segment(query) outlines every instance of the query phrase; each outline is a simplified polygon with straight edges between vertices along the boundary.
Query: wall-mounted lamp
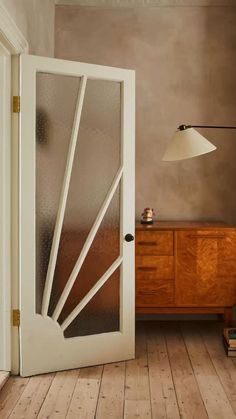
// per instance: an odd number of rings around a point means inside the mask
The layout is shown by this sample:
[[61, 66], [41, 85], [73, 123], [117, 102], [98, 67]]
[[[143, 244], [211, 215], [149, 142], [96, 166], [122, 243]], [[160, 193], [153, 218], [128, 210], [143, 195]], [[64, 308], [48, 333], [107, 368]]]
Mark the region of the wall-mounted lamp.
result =
[[236, 126], [223, 126], [201, 125], [188, 125], [182, 124], [175, 133], [173, 138], [171, 142], [168, 146], [162, 159], [164, 161], [175, 161], [187, 159], [205, 154], [215, 150], [217, 148], [197, 131], [193, 128], [202, 128], [225, 129], [236, 129]]

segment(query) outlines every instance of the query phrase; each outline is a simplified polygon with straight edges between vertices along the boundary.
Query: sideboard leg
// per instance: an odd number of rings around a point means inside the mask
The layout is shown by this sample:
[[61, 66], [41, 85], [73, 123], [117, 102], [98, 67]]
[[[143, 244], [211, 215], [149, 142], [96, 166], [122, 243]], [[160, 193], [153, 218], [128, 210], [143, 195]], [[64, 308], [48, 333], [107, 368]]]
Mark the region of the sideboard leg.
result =
[[225, 326], [230, 327], [234, 326], [234, 323], [233, 308], [225, 308], [224, 311], [224, 320]]

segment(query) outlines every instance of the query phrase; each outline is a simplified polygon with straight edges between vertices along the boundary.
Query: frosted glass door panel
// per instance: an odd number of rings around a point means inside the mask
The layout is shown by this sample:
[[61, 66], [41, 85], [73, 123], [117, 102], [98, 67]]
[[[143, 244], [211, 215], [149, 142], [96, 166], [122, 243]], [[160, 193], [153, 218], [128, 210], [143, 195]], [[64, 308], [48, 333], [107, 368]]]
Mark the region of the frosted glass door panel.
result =
[[[59, 318], [59, 323], [62, 323], [69, 314], [85, 296], [118, 257], [120, 253], [120, 187], [118, 187], [103, 219], [78, 275]], [[78, 251], [81, 247], [81, 242], [85, 239], [78, 228], [73, 231], [71, 229], [62, 236], [60, 250], [58, 254], [57, 264], [49, 313], [52, 314], [56, 304], [63, 290], [78, 257]]]
[[95, 334], [112, 332], [120, 330], [119, 318], [120, 304], [119, 292], [120, 290], [120, 271], [119, 269], [113, 273], [113, 274], [85, 307], [68, 327], [64, 332], [65, 338]]
[[[49, 315], [53, 313], [59, 297], [79, 256], [89, 232], [94, 224], [97, 215], [107, 195], [113, 180], [120, 166], [121, 116], [120, 83], [97, 80], [88, 80], [86, 88], [78, 138], [64, 219], [55, 273], [49, 310]], [[104, 218], [103, 222], [81, 270], [80, 278], [76, 283], [69, 298], [70, 302], [64, 308], [61, 319], [65, 316], [72, 301], [75, 303], [85, 290], [89, 291], [89, 284], [93, 285], [103, 273], [101, 267], [108, 269], [109, 265], [114, 261], [114, 252], [118, 258], [119, 240], [120, 208], [119, 193], [117, 195]], [[104, 264], [104, 257], [100, 254], [101, 247], [108, 263]], [[102, 236], [107, 240], [102, 245]], [[61, 274], [63, 265], [64, 276]], [[81, 291], [78, 294], [78, 287]], [[107, 245], [112, 243], [112, 246]]]
[[80, 78], [68, 76], [42, 73], [37, 73], [36, 80], [36, 190], [36, 312], [41, 313], [42, 298], [47, 271], [59, 202], [62, 184], [64, 176], [68, 151], [75, 111], [76, 104], [80, 83]]
[[[118, 82], [98, 80], [87, 80], [80, 122], [73, 161], [58, 247], [47, 315], [53, 318], [61, 297], [80, 255], [102, 205], [109, 195], [109, 191], [121, 165], [121, 86]], [[36, 190], [36, 200], [37, 282], [36, 290], [37, 312], [41, 312], [44, 289], [50, 263], [56, 224], [69, 152], [76, 104], [81, 82], [79, 78], [52, 75], [39, 73], [37, 77], [36, 150], [37, 157]], [[58, 315], [58, 321], [61, 326], [120, 255], [120, 197], [121, 185], [119, 184], [114, 192], [110, 202], [71, 289]], [[64, 332], [65, 337], [82, 336], [119, 330], [119, 281], [120, 269], [117, 269], [97, 292]], [[91, 322], [95, 315], [97, 322]]]

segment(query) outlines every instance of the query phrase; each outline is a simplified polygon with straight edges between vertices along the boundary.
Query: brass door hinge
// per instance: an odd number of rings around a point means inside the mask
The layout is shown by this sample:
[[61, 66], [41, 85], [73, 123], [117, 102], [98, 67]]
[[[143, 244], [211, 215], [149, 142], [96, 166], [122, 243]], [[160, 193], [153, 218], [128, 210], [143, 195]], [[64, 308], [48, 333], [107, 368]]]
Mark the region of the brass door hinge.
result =
[[13, 113], [19, 113], [20, 111], [20, 96], [13, 96]]
[[19, 327], [20, 325], [20, 310], [18, 309], [13, 309], [12, 312], [12, 320], [13, 326]]

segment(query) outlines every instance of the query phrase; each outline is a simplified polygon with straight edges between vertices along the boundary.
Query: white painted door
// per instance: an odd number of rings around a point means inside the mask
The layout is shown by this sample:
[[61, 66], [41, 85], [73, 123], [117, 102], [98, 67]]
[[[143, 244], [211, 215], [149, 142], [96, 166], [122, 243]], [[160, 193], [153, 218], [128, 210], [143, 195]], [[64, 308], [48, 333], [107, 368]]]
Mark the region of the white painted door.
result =
[[20, 339], [21, 376], [27, 376], [42, 373], [124, 360], [134, 358], [134, 241], [127, 241], [134, 232], [134, 71], [27, 55], [22, 55], [21, 60], [20, 170], [20, 307], [21, 314]]

